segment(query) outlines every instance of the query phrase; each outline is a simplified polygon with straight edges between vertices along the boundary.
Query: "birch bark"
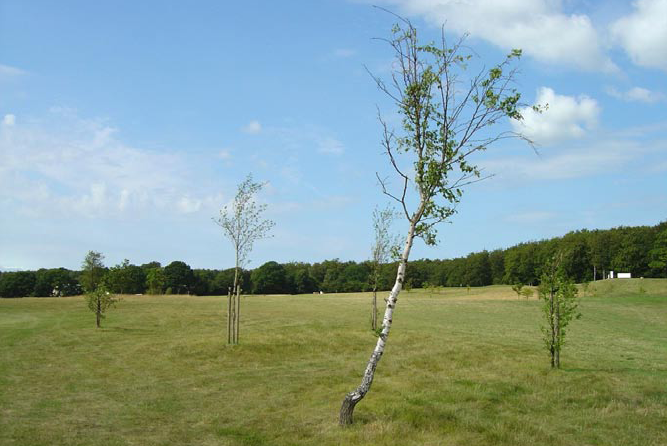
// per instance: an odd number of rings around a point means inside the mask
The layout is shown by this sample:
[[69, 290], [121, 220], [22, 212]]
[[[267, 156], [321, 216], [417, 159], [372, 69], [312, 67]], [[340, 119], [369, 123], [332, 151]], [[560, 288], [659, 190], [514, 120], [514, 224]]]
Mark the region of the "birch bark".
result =
[[414, 239], [415, 235], [415, 229], [416, 223], [411, 224], [400, 261], [395, 282], [387, 301], [382, 324], [382, 329], [364, 372], [361, 383], [355, 390], [347, 394], [342, 404], [339, 415], [339, 424], [344, 425], [348, 425], [353, 423], [353, 412], [357, 403], [363, 399], [370, 389], [372, 384], [376, 368], [384, 352], [386, 344], [392, 325], [394, 312], [398, 298], [403, 285], [407, 263]]

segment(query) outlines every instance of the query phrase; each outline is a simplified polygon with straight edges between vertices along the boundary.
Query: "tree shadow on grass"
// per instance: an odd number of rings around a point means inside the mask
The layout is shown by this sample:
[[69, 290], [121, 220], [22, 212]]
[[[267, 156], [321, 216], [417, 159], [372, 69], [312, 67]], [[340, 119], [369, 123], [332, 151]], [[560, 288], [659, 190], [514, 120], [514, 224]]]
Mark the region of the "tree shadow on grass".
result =
[[130, 327], [132, 328], [124, 327], [100, 327], [100, 331], [106, 332], [127, 333], [149, 333], [155, 331], [148, 328], [144, 328]]
[[566, 373], [611, 373], [609, 374], [618, 373], [646, 373], [650, 374], [657, 373], [667, 373], [667, 369], [663, 368], [657, 368], [653, 369], [638, 367], [628, 367], [618, 366], [620, 367], [598, 368], [560, 368], [559, 371]]

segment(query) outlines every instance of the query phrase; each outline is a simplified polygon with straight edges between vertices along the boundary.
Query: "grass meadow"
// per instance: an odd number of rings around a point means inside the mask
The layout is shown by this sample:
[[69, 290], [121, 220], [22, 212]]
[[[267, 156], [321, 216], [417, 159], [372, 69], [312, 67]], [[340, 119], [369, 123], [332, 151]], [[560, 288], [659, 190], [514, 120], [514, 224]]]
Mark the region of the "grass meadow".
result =
[[541, 337], [541, 311], [538, 299], [520, 299], [506, 286], [402, 292], [399, 300], [389, 341], [370, 393], [356, 408], [354, 426], [340, 429], [336, 416], [345, 393], [357, 386], [376, 339], [369, 328], [370, 295], [364, 294], [243, 297], [240, 346], [226, 346], [225, 297], [125, 296], [98, 328], [82, 297], [0, 299], [0, 445], [366, 445], [667, 445], [667, 279], [616, 280], [593, 283], [581, 300], [582, 320], [572, 322], [561, 358], [563, 369], [551, 372]]

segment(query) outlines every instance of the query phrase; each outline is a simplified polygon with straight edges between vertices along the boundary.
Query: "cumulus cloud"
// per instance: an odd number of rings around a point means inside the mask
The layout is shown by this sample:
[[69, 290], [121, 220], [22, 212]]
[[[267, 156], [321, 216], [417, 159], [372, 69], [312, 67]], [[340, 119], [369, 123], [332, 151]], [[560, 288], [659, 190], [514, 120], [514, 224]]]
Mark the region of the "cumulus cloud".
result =
[[540, 145], [550, 145], [564, 140], [583, 137], [587, 131], [596, 126], [600, 111], [600, 107], [594, 99], [584, 95], [576, 97], [556, 94], [552, 88], [543, 87], [538, 90], [536, 104], [547, 107], [541, 114], [528, 107], [522, 108], [523, 121], [512, 120], [513, 129]]
[[15, 125], [15, 115], [11, 114], [7, 114], [3, 117], [2, 124], [3, 125], [9, 127], [11, 127]]
[[[14, 211], [35, 215], [118, 216], [125, 212], [139, 213], [173, 211], [187, 213], [199, 210], [211, 197], [203, 190], [193, 190], [194, 179], [186, 161], [178, 154], [153, 151], [129, 146], [118, 139], [116, 130], [101, 121], [79, 118], [74, 111], [66, 109], [53, 109], [46, 118], [27, 125], [20, 125], [5, 116], [0, 131], [0, 201]], [[11, 132], [6, 124], [12, 122]]]
[[618, 20], [611, 25], [611, 33], [616, 42], [622, 46], [634, 63], [646, 67], [656, 68], [667, 71], [667, 0], [639, 0], [633, 3], [635, 11], [629, 15]]
[[524, 53], [542, 62], [553, 64], [564, 64], [581, 69], [595, 71], [616, 71], [616, 67], [604, 53], [599, 35], [588, 16], [583, 14], [567, 14], [561, 11], [561, 2], [550, 0], [536, 0], [528, 2], [521, 0], [385, 0], [384, 3], [399, 7], [402, 14], [420, 16], [438, 26], [444, 24], [448, 30], [463, 33], [486, 40], [505, 50], [522, 47]]
[[633, 87], [626, 91], [620, 91], [612, 87], [606, 88], [606, 91], [610, 96], [629, 102], [636, 102], [653, 103], [661, 101], [665, 99], [664, 93], [656, 92], [640, 87]]
[[262, 127], [259, 121], [255, 120], [253, 120], [241, 128], [241, 131], [245, 133], [252, 134], [258, 134], [262, 131]]

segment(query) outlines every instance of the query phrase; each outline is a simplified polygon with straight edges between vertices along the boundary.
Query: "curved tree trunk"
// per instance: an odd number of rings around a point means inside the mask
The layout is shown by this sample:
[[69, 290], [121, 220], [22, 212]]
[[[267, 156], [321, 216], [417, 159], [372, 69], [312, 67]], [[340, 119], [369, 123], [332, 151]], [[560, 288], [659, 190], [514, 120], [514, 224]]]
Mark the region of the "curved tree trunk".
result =
[[415, 233], [415, 224], [412, 223], [406, 240], [404, 250], [399, 264], [395, 283], [386, 302], [386, 307], [382, 324], [382, 329], [378, 337], [377, 342], [366, 367], [361, 384], [353, 391], [346, 395], [342, 404], [339, 415], [339, 425], [348, 425], [353, 423], [353, 415], [354, 409], [357, 403], [362, 400], [370, 389], [374, 376], [377, 365], [384, 352], [388, 336], [391, 328], [395, 306], [404, 281], [406, 268]]

